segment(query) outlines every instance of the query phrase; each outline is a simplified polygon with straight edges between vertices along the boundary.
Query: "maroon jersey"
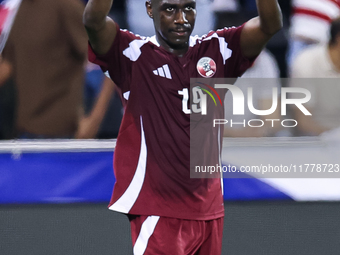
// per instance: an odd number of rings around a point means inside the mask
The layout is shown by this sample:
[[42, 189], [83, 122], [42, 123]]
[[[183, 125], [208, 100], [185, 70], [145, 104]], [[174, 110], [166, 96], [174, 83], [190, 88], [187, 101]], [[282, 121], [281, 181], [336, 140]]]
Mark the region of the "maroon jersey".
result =
[[[161, 47], [154, 37], [148, 38], [137, 36], [127, 30], [119, 30], [112, 46], [108, 53], [103, 56], [96, 55], [89, 46], [89, 57], [91, 61], [101, 66], [104, 71], [108, 71], [110, 76], [120, 89], [125, 102], [126, 107], [116, 144], [114, 159], [114, 171], [116, 180], [109, 208], [122, 213], [141, 215], [152, 215], [197, 220], [208, 220], [222, 217], [224, 213], [221, 179], [190, 178], [190, 116], [183, 106], [183, 90], [190, 88], [190, 78], [208, 77], [219, 78], [240, 76], [253, 63], [241, 55], [240, 44], [240, 35], [242, 27], [218, 30], [203, 37], [190, 37], [190, 48], [183, 57], [178, 57], [168, 52]], [[207, 60], [212, 70], [201, 68]]]

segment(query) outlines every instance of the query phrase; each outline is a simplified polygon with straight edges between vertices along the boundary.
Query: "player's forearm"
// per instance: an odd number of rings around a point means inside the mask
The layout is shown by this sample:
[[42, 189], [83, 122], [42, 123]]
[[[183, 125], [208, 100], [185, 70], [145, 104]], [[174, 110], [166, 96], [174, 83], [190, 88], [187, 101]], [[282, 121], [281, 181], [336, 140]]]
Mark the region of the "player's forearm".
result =
[[277, 32], [282, 28], [282, 15], [280, 7], [277, 1], [278, 0], [256, 0], [257, 6], [260, 22], [260, 27], [263, 32], [269, 35], [273, 35]]
[[83, 22], [87, 29], [98, 31], [105, 26], [106, 20], [106, 18], [111, 8], [113, 1], [114, 0], [89, 0], [85, 8], [84, 14], [83, 17]]

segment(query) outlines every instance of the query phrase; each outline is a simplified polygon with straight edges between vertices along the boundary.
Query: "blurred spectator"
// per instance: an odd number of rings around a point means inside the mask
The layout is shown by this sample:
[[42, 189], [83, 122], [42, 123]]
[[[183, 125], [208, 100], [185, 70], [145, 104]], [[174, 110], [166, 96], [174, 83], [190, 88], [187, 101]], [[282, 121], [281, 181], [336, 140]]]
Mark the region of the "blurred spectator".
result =
[[[135, 0], [127, 0], [127, 6], [128, 22], [129, 30], [134, 33], [145, 36], [151, 36], [155, 35], [155, 31], [153, 23], [149, 16], [147, 14], [145, 5], [145, 1]], [[214, 15], [210, 8], [211, 0], [196, 0], [196, 4], [197, 16], [194, 31], [193, 29], [192, 35], [197, 35], [201, 36], [208, 33], [209, 31], [213, 29], [214, 21]]]
[[[84, 80], [84, 66], [87, 49], [87, 36], [82, 23], [83, 3], [79, 0], [24, 0], [19, 10], [3, 54], [4, 61], [2, 62], [0, 74], [0, 83], [12, 74], [17, 93], [16, 120], [15, 128], [19, 138], [64, 138], [73, 137], [78, 128], [81, 117], [82, 95]], [[10, 71], [5, 72], [6, 68]]]
[[[127, 16], [127, 9], [126, 4], [127, 6], [127, 0], [114, 0], [112, 4], [111, 11], [110, 9], [109, 16], [117, 23], [121, 29], [128, 29]], [[87, 0], [82, 0], [85, 4], [89, 1]], [[142, 3], [143, 3], [143, 1], [139, 2]]]
[[[5, 140], [13, 139], [15, 136], [14, 130], [15, 114], [16, 101], [15, 96], [15, 87], [13, 83], [13, 79], [8, 79], [4, 84], [4, 85], [0, 87], [0, 139], [7, 139]], [[1, 65], [0, 67], [0, 73], [1, 71]]]
[[114, 90], [119, 89], [115, 85], [112, 80], [105, 76], [99, 66], [92, 63], [88, 62], [87, 66], [84, 101], [85, 114], [87, 117], [82, 120], [81, 128], [75, 137], [80, 138], [89, 138], [108, 139], [117, 137], [123, 113], [123, 109], [119, 94]]
[[[114, 0], [109, 14], [119, 25], [121, 29], [127, 29], [129, 28], [127, 18], [127, 0]], [[141, 2], [143, 2], [142, 0]]]
[[[306, 116], [296, 107], [293, 109], [295, 118], [298, 122], [298, 126], [299, 135], [318, 135], [328, 130], [340, 127], [340, 113], [339, 109], [340, 87], [338, 79], [340, 76], [340, 17], [332, 22], [330, 32], [330, 38], [328, 44], [320, 44], [311, 46], [301, 52], [294, 61], [292, 68], [292, 78], [325, 78], [323, 79], [293, 79], [290, 86], [302, 87], [308, 89], [311, 93], [312, 99], [304, 105], [313, 116]], [[324, 79], [326, 78], [338, 78], [336, 79]]]
[[[257, 9], [255, 0], [213, 0], [212, 9], [214, 12], [215, 18], [215, 22], [214, 29], [219, 29], [223, 27], [237, 26], [241, 25], [245, 22], [252, 18], [257, 16]], [[290, 0], [278, 0], [282, 11], [283, 19], [283, 27], [278, 33], [274, 35], [268, 43], [267, 42], [266, 48], [272, 53], [276, 60], [278, 66], [280, 70], [280, 77], [287, 77], [286, 56], [287, 47], [288, 43], [288, 39], [286, 35], [289, 27], [290, 5]]]
[[327, 43], [329, 29], [331, 21], [340, 15], [340, 0], [293, 0], [292, 5], [292, 11], [290, 33], [289, 51], [287, 57], [287, 61], [290, 70], [295, 58], [298, 55], [299, 51], [312, 44], [321, 43]]
[[[254, 108], [260, 110], [267, 110], [271, 108], [273, 101], [273, 88], [277, 88], [278, 94], [280, 90], [280, 79], [279, 81], [280, 74], [278, 66], [275, 59], [267, 50], [263, 50], [254, 63], [253, 66], [246, 71], [241, 78], [236, 81], [235, 86], [239, 87], [242, 91], [246, 101], [248, 93], [247, 88], [252, 86], [253, 90], [252, 96]], [[277, 133], [280, 128], [277, 120], [272, 128], [272, 123], [264, 120], [266, 119], [280, 119], [279, 103], [276, 111], [272, 114], [268, 116], [258, 116], [250, 112], [247, 106], [245, 108], [245, 115], [233, 115], [233, 109], [232, 105], [233, 101], [231, 93], [227, 92], [225, 99], [225, 118], [229, 123], [225, 124], [224, 136], [233, 137], [250, 137], [273, 136]], [[248, 121], [254, 119], [259, 119], [265, 122], [264, 127], [251, 127], [247, 125]], [[244, 124], [236, 124], [231, 126], [231, 119], [233, 123], [246, 123]], [[253, 125], [259, 125], [259, 121], [257, 123]]]
[[[225, 27], [236, 26], [240, 25], [246, 21], [248, 21], [247, 20], [243, 12], [241, 12], [241, 7], [239, 1], [240, 0], [213, 0], [212, 7], [213, 12], [214, 10], [215, 20], [214, 30], [219, 29]], [[255, 7], [256, 9], [256, 4]]]
[[12, 71], [12, 66], [8, 61], [4, 60], [0, 57], [0, 139], [12, 139], [15, 137], [14, 130], [15, 107], [16, 103], [15, 96], [15, 90], [13, 82], [13, 79], [9, 79], [11, 75]]
[[[273, 56], [268, 50], [264, 49], [257, 58], [255, 62], [252, 67], [247, 70], [242, 76], [242, 78], [276, 78], [276, 79], [280, 77], [280, 73], [277, 62]], [[276, 83], [274, 87], [278, 87], [280, 85]]]

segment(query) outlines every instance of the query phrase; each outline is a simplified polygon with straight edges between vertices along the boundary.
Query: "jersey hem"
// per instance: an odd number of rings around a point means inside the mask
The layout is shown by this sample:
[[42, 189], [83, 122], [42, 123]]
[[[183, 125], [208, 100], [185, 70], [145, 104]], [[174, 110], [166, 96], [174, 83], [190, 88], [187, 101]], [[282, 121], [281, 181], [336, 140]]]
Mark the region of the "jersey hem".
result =
[[151, 216], [151, 215], [163, 217], [180, 219], [185, 220], [202, 220], [206, 221], [208, 220], [212, 220], [224, 217], [224, 208], [223, 210], [216, 213], [203, 215], [195, 214], [170, 214], [154, 212], [150, 213], [142, 212], [141, 213], [135, 212], [130, 212], [126, 213], [109, 207], [112, 207], [110, 206], [107, 208], [112, 211], [118, 212], [127, 215], [138, 215]]

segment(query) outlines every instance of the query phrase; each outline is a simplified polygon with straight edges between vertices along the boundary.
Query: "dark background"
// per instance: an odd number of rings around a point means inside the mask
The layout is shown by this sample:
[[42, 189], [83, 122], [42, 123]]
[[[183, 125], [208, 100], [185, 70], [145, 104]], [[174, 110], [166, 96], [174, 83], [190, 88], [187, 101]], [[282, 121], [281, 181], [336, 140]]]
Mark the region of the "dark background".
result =
[[[70, 204], [66, 205], [0, 205], [0, 255], [15, 255], [19, 254], [32, 255], [60, 254], [67, 255], [121, 255], [132, 254], [132, 249], [129, 224], [126, 216], [110, 211], [106, 208], [106, 204]], [[340, 202], [298, 202], [288, 201], [286, 202], [240, 202], [226, 203], [223, 250], [222, 254], [235, 255], [318, 255], [339, 254], [340, 246]]]

